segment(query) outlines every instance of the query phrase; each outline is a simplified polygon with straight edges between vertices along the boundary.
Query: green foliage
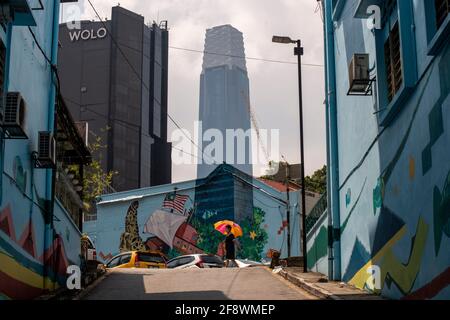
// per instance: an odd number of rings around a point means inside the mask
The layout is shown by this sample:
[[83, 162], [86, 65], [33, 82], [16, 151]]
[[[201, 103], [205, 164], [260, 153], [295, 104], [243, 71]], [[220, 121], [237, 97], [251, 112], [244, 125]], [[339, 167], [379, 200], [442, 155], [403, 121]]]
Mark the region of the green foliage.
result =
[[169, 260], [170, 260], [176, 257], [180, 256], [180, 251], [179, 253], [176, 249], [172, 248], [170, 249], [169, 250], [166, 255], [168, 259]]
[[201, 249], [206, 253], [216, 254], [219, 243], [225, 239], [225, 236], [216, 230], [214, 228], [213, 222], [209, 219], [204, 219], [201, 217], [195, 216], [191, 221], [191, 225], [195, 228], [198, 233], [198, 239], [197, 246]]
[[[97, 197], [105, 193], [111, 185], [114, 176], [119, 173], [116, 171], [105, 172], [102, 167], [102, 160], [100, 156], [94, 158], [90, 164], [84, 167], [83, 194], [83, 200], [86, 211], [90, 211], [92, 205]], [[94, 135], [91, 131], [91, 135], [94, 136], [94, 140], [89, 144], [88, 148], [92, 154], [94, 154], [103, 149], [108, 147], [102, 143], [102, 139], [99, 135]], [[101, 129], [102, 133], [110, 129], [109, 128]], [[74, 166], [71, 170], [77, 170], [76, 166]]]
[[[321, 169], [317, 170], [310, 176], [305, 176], [305, 182], [306, 190], [317, 193], [322, 194], [326, 192], [327, 182], [327, 168], [325, 164]], [[260, 177], [263, 179], [281, 182], [285, 184], [286, 183], [284, 175], [282, 179], [276, 175], [272, 175], [270, 170], [267, 170], [267, 174]], [[272, 162], [268, 165], [272, 168], [276, 168], [278, 166], [284, 166], [287, 164], [280, 162], [270, 161]], [[301, 184], [301, 179], [298, 178], [292, 181], [298, 183], [296, 184]]]
[[305, 178], [305, 182], [306, 190], [322, 194], [326, 192], [327, 182], [327, 168], [325, 164], [322, 168], [314, 172], [312, 176], [306, 176]]
[[264, 247], [268, 240], [268, 236], [267, 232], [263, 227], [265, 219], [265, 213], [261, 208], [253, 207], [253, 217], [248, 217], [241, 221], [240, 225], [243, 231], [243, 236], [239, 240], [241, 246], [241, 250], [237, 252], [239, 258], [249, 259], [256, 261], [260, 261], [263, 254]]
[[[248, 217], [241, 221], [237, 221], [241, 227], [244, 235], [238, 239], [242, 249], [237, 251], [237, 256], [240, 258], [253, 260], [257, 261], [261, 260], [264, 248], [268, 240], [268, 235], [265, 229], [263, 228], [265, 213], [262, 209], [254, 207], [253, 212], [253, 217]], [[199, 237], [196, 245], [207, 253], [216, 254], [219, 243], [225, 239], [224, 235], [214, 229], [214, 221], [210, 219], [205, 219], [201, 216], [196, 216], [192, 219], [191, 223], [198, 233]], [[253, 234], [254, 238], [251, 237]]]

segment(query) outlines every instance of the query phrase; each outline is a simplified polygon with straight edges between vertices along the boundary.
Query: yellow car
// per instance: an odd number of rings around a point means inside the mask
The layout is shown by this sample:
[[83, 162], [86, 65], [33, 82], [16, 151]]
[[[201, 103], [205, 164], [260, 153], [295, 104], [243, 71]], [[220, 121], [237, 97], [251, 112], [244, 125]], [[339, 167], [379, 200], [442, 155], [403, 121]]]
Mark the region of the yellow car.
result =
[[166, 267], [167, 259], [163, 253], [156, 251], [131, 251], [119, 254], [114, 257], [106, 263], [106, 268], [148, 268], [165, 269]]

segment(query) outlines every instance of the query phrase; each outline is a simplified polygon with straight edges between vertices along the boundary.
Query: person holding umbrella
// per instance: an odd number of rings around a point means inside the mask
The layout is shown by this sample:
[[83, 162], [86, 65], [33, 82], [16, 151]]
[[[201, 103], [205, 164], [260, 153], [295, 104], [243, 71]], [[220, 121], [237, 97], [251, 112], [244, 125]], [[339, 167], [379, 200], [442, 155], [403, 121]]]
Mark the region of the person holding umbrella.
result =
[[225, 253], [226, 251], [225, 258], [226, 258], [225, 263], [225, 268], [229, 267], [230, 261], [230, 259], [233, 264], [233, 265], [237, 265], [236, 260], [235, 262], [236, 256], [236, 251], [235, 253], [236, 243], [236, 238], [232, 232], [231, 233], [232, 228], [229, 224], [226, 228], [227, 232], [227, 235], [225, 241]]
[[242, 236], [242, 230], [240, 226], [236, 223], [231, 221], [226, 220], [215, 223], [215, 229], [227, 236], [224, 241], [225, 247], [225, 267], [230, 267], [230, 259], [234, 265], [237, 266], [236, 260], [236, 247], [240, 248], [239, 243], [235, 237]]

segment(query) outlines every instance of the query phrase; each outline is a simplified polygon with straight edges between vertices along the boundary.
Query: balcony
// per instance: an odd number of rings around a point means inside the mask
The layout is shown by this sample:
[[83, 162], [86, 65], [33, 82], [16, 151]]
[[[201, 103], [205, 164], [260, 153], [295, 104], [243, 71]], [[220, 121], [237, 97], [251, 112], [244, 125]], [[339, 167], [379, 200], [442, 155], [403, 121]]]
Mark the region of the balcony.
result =
[[56, 139], [56, 149], [57, 161], [55, 191], [55, 195], [67, 211], [76, 225], [81, 229], [82, 225], [83, 200], [83, 184], [84, 180], [83, 167], [92, 161], [92, 157], [85, 140], [83, 138], [79, 128], [75, 123], [62, 97], [58, 97], [56, 108], [57, 112]]

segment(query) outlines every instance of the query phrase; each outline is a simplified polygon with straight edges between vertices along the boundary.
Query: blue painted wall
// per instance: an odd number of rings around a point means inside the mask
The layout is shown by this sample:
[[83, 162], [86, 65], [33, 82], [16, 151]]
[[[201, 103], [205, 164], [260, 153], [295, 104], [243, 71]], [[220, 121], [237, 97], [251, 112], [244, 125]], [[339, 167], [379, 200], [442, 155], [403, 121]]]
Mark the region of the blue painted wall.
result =
[[307, 237], [307, 262], [309, 271], [318, 272], [327, 275], [329, 271], [328, 260], [328, 220], [326, 212], [316, 223], [314, 227], [308, 232]]
[[[48, 218], [52, 211], [50, 206], [51, 192], [51, 171], [44, 169], [34, 169], [30, 154], [38, 148], [38, 132], [52, 129], [55, 87], [53, 84], [51, 67], [39, 50], [27, 26], [9, 26], [6, 30], [0, 29], [0, 37], [8, 52], [5, 91], [20, 91], [27, 104], [25, 115], [25, 129], [28, 139], [20, 140], [0, 139], [1, 145], [0, 230], [0, 298], [7, 299], [33, 298], [39, 295], [45, 290], [53, 290], [64, 284], [65, 270], [67, 264], [79, 264], [80, 233], [58, 202], [55, 206], [55, 224]], [[54, 58], [57, 48], [58, 30], [57, 26], [59, 15], [59, 0], [42, 0], [44, 10], [36, 10], [32, 11], [36, 25], [31, 27], [40, 45], [50, 59]], [[10, 42], [7, 33], [11, 33]]]
[[[433, 15], [427, 15], [434, 1], [400, 1], [395, 13], [400, 17], [404, 84], [411, 85], [400, 93], [401, 99], [388, 103], [384, 100], [386, 83], [384, 75], [384, 54], [377, 42], [383, 44], [383, 30], [371, 31], [366, 24], [367, 20], [353, 17], [357, 2], [339, 0], [333, 18], [334, 34], [327, 34], [327, 40], [335, 46], [333, 63], [337, 73], [327, 75], [336, 79], [338, 161], [339, 183], [332, 185], [339, 190], [340, 243], [341, 259], [334, 261], [342, 269], [342, 279], [362, 288], [369, 289], [391, 298], [431, 299], [436, 298], [450, 298], [450, 206], [450, 99], [448, 95], [450, 88], [450, 50], [448, 38], [448, 17], [442, 29], [431, 31]], [[371, 74], [377, 77], [373, 95], [366, 97], [346, 96], [349, 86], [348, 67], [353, 53], [370, 53]], [[380, 266], [381, 287], [376, 289], [371, 284], [373, 280], [367, 272], [372, 265]], [[332, 72], [334, 66], [327, 64], [327, 71]], [[325, 1], [329, 11], [333, 1]], [[365, 5], [371, 1], [360, 1]], [[327, 151], [336, 152], [335, 148]]]

